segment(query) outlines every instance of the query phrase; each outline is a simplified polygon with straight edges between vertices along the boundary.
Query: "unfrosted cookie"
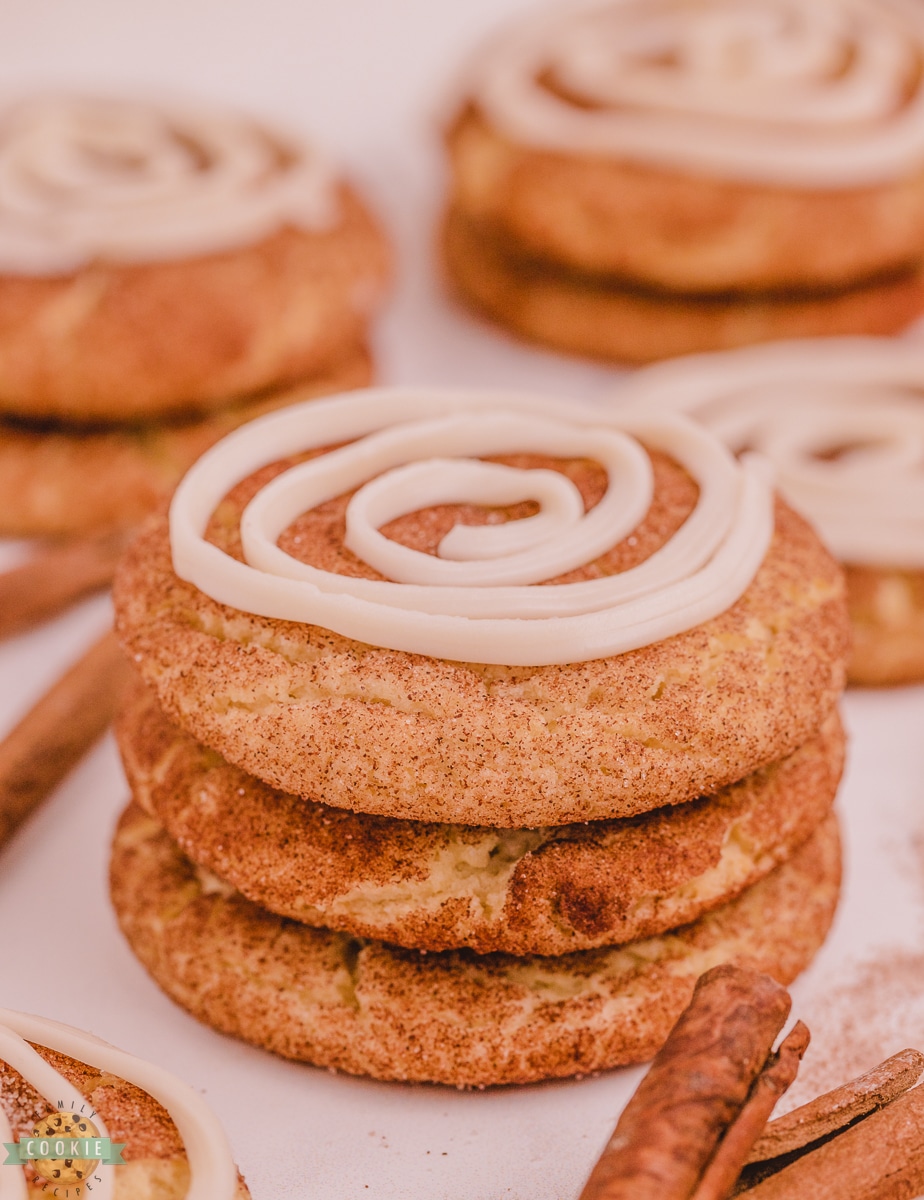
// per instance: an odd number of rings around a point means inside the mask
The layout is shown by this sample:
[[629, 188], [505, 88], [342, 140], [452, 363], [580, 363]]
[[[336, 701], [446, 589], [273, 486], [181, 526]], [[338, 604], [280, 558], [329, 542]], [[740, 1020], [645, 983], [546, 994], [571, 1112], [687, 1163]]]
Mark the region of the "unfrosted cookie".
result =
[[[164, 1070], [71, 1027], [26, 1014], [0, 1009], [0, 1140], [23, 1145], [25, 1195], [87, 1200], [108, 1183], [116, 1200], [246, 1200], [251, 1195], [235, 1167], [219, 1124], [198, 1093]], [[115, 1154], [103, 1146], [103, 1159], [28, 1159], [28, 1149], [42, 1150], [42, 1139], [104, 1137], [119, 1146], [124, 1165], [113, 1165]], [[12, 1165], [4, 1168], [17, 1195]], [[39, 1143], [37, 1147], [21, 1140], [33, 1138]]]
[[451, 211], [447, 216], [440, 240], [450, 283], [467, 304], [528, 340], [570, 353], [627, 363], [642, 363], [702, 351], [726, 349], [786, 337], [831, 336], [859, 332], [890, 335], [903, 329], [924, 311], [924, 276], [919, 268], [879, 276], [848, 288], [757, 292], [682, 293], [631, 284], [614, 277], [582, 275], [545, 259], [526, 256], [498, 238], [496, 230]]
[[302, 922], [417, 949], [438, 950], [468, 946], [479, 952], [554, 955], [647, 937], [692, 921], [757, 882], [804, 842], [829, 813], [841, 772], [845, 739], [835, 712], [818, 733], [791, 755], [713, 796], [633, 819], [518, 830], [419, 823], [351, 813], [278, 792], [222, 760], [168, 721], [149, 692], [138, 689], [130, 696], [117, 724], [118, 741], [134, 800], [161, 823], [190, 859], [268, 910]]
[[212, 1027], [290, 1057], [323, 1066], [384, 1079], [427, 1080], [462, 1086], [520, 1083], [572, 1075], [645, 1060], [656, 1051], [688, 1000], [701, 972], [726, 960], [761, 970], [788, 984], [811, 960], [831, 923], [839, 889], [840, 857], [837, 827], [832, 816], [790, 860], [734, 901], [676, 932], [613, 949], [586, 951], [557, 958], [477, 956], [465, 951], [423, 954], [316, 929], [272, 915], [198, 873], [153, 819], [132, 806], [122, 818], [114, 845], [111, 872], [112, 897], [123, 932], [150, 974], [174, 999]]
[[355, 346], [341, 359], [310, 380], [236, 403], [210, 414], [184, 418], [168, 417], [136, 424], [78, 427], [51, 422], [30, 422], [0, 417], [0, 534], [15, 537], [60, 536], [135, 526], [167, 497], [186, 469], [212, 444], [237, 426], [265, 412], [297, 401], [369, 384], [373, 370], [370, 358], [364, 346]]
[[[205, 744], [274, 787], [339, 807], [409, 819], [520, 828], [626, 816], [711, 793], [800, 747], [822, 725], [843, 686], [848, 627], [841, 572], [804, 521], [779, 502], [770, 547], [751, 584], [728, 610], [682, 633], [618, 655], [540, 667], [488, 665], [378, 648], [309, 624], [255, 616], [217, 603], [173, 571], [166, 518], [152, 519], [123, 560], [114, 592], [121, 640], [168, 714]], [[654, 454], [655, 497], [640, 524], [600, 559], [570, 573], [568, 579], [583, 580], [625, 572], [668, 544], [696, 503], [697, 490], [687, 473], [662, 454]], [[298, 517], [279, 542], [293, 558], [354, 577], [376, 578], [378, 574], [343, 546], [344, 495]], [[528, 507], [489, 510], [448, 504], [403, 515], [386, 526], [389, 538], [430, 552], [458, 518], [476, 522], [528, 514]], [[271, 467], [235, 490], [210, 523], [210, 537], [233, 557], [240, 557], [238, 522], [244, 503], [276, 473]], [[602, 494], [603, 472], [593, 462], [523, 455], [505, 461], [567, 473], [590, 505]]]
[[355, 192], [341, 182], [318, 152], [244, 117], [194, 106], [160, 106], [137, 101], [51, 96], [24, 102], [0, 114], [0, 412], [24, 417], [69, 419], [80, 422], [142, 420], [160, 414], [204, 411], [321, 373], [363, 339], [368, 318], [379, 302], [390, 261], [384, 236]]
[[853, 634], [853, 646], [848, 675], [850, 682], [860, 685], [887, 686], [921, 682], [924, 678], [924, 570], [903, 570], [847, 565], [846, 571], [848, 602]]

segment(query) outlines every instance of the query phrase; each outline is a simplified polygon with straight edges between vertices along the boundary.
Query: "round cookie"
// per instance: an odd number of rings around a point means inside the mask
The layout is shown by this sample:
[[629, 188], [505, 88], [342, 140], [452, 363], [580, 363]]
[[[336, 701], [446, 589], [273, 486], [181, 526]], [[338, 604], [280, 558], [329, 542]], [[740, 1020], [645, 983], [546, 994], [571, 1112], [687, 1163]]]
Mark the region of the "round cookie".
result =
[[314, 151], [239, 116], [186, 107], [163, 108], [138, 102], [50, 97], [25, 103], [3, 113], [0, 138], [0, 412], [35, 419], [135, 422], [163, 414], [207, 411], [239, 398], [324, 373], [361, 341], [388, 274], [390, 256], [383, 234], [354, 191], [336, 180], [328, 164]]
[[[311, 625], [251, 615], [216, 603], [173, 573], [166, 518], [151, 520], [123, 560], [114, 591], [120, 638], [168, 715], [235, 765], [282, 790], [339, 807], [409, 819], [520, 828], [626, 816], [711, 793], [800, 747], [820, 726], [842, 689], [848, 629], [841, 573], [808, 526], [781, 502], [769, 551], [747, 590], [728, 610], [688, 631], [633, 651], [591, 661], [532, 668], [466, 663], [374, 647]], [[579, 580], [622, 572], [645, 560], [666, 543], [694, 507], [697, 491], [688, 475], [664, 455], [654, 453], [655, 497], [643, 521], [602, 558], [567, 576]], [[370, 578], [376, 574], [343, 547], [344, 496], [300, 516], [279, 541], [285, 552], [326, 569]], [[427, 551], [459, 518], [487, 520], [487, 514], [448, 504], [400, 517], [387, 526], [388, 537]], [[208, 534], [225, 552], [240, 558], [238, 521], [243, 505], [275, 472], [271, 467], [242, 485], [218, 508]], [[518, 464], [566, 472], [590, 505], [603, 487], [602, 471], [589, 461], [520, 456]]]
[[924, 311], [924, 277], [919, 268], [880, 276], [841, 290], [782, 290], [775, 292], [676, 293], [623, 283], [620, 279], [569, 272], [548, 259], [520, 256], [498, 237], [496, 227], [476, 223], [452, 209], [444, 222], [441, 245], [449, 283], [468, 305], [522, 337], [565, 352], [624, 363], [640, 364], [695, 352], [726, 349], [788, 337], [832, 336], [851, 333], [892, 334], [905, 328]]
[[924, 20], [915, 5], [898, 0], [834, 0], [818, 8], [779, 0], [756, 13], [730, 0], [714, 0], [694, 6], [676, 0], [653, 7], [629, 0], [587, 0], [522, 17], [477, 52], [462, 76], [461, 95], [447, 138], [453, 177], [451, 205], [468, 220], [493, 225], [515, 250], [577, 271], [686, 293], [848, 287], [867, 277], [920, 263], [924, 220], [924, 106], [919, 61], [924, 48]]
[[305, 399], [369, 384], [373, 365], [364, 346], [353, 346], [342, 361], [330, 365], [324, 373], [295, 386], [249, 398], [208, 415], [102, 427], [82, 427], [29, 422], [0, 417], [0, 535], [19, 537], [62, 536], [135, 526], [167, 497], [186, 470], [207, 448], [231, 430], [268, 411]]
[[853, 631], [853, 651], [848, 670], [849, 681], [860, 684], [901, 684], [924, 680], [924, 351], [917, 338], [900, 339], [846, 338], [785, 342], [680, 360], [639, 371], [614, 396], [614, 400], [654, 410], [688, 413], [720, 436], [735, 453], [755, 449], [773, 463], [781, 492], [816, 525], [822, 538], [845, 567], [848, 605]]
[[734, 901], [675, 933], [613, 949], [588, 951], [559, 958], [476, 956], [467, 951], [421, 954], [310, 927], [273, 916], [235, 894], [204, 882], [154, 820], [132, 806], [122, 818], [114, 845], [111, 872], [112, 897], [123, 932], [148, 971], [175, 1000], [212, 1027], [292, 1058], [379, 1079], [426, 1080], [461, 1086], [482, 1086], [563, 1077], [645, 1060], [656, 1051], [689, 999], [699, 974], [725, 960], [765, 971], [787, 984], [812, 960], [832, 920], [841, 876], [838, 832], [832, 816], [790, 860]]
[[554, 955], [648, 937], [690, 922], [755, 884], [806, 840], [829, 813], [843, 766], [844, 735], [835, 711], [815, 737], [788, 757], [709, 797], [633, 819], [523, 830], [428, 824], [355, 814], [278, 792], [222, 760], [168, 721], [148, 691], [138, 688], [129, 696], [117, 724], [117, 739], [134, 801], [158, 820], [191, 860], [267, 910], [305, 923], [421, 950], [442, 950], [466, 946], [478, 952]]
[[[0, 1140], [11, 1141], [38, 1136], [107, 1137], [120, 1145], [124, 1165], [112, 1166], [96, 1160], [34, 1160], [23, 1167], [27, 1197], [67, 1196], [80, 1200], [102, 1187], [106, 1173], [116, 1173], [109, 1183], [120, 1200], [249, 1200], [250, 1192], [234, 1166], [227, 1143], [217, 1121], [197, 1092], [163, 1070], [68, 1026], [29, 1015], [0, 1010]], [[71, 1125], [67, 1124], [69, 1114], [77, 1114]]]

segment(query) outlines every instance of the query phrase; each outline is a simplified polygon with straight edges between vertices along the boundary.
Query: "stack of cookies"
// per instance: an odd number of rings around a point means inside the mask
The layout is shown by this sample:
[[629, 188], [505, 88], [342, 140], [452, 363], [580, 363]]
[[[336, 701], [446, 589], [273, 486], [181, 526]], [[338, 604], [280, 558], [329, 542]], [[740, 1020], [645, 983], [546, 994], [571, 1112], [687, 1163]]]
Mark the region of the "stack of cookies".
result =
[[757, 450], [773, 462], [782, 491], [813, 523], [845, 568], [853, 637], [849, 681], [862, 685], [892, 685], [924, 681], [924, 348], [917, 339], [838, 338], [783, 342], [679, 360], [637, 372], [619, 393], [620, 401], [688, 413], [716, 432], [734, 452]]
[[467, 303], [525, 337], [566, 351], [633, 363], [783, 337], [896, 332], [924, 311], [924, 75], [924, 7], [908, 0], [664, 0], [582, 0], [549, 12], [531, 13], [484, 48], [468, 67], [447, 136], [452, 182], [443, 242], [449, 277]]
[[131, 526], [152, 509], [207, 446], [252, 416], [291, 401], [369, 383], [371, 368], [366, 343], [367, 323], [382, 294], [390, 258], [382, 234], [362, 203], [318, 152], [243, 117], [189, 106], [53, 96], [22, 103], [0, 115], [0, 535], [58, 535]]
[[703, 971], [723, 961], [746, 963], [788, 982], [807, 965], [827, 933], [841, 876], [837, 827], [831, 812], [844, 744], [835, 706], [844, 681], [848, 628], [841, 572], [808, 525], [773, 494], [759, 461], [737, 461], [713, 435], [681, 416], [628, 414], [522, 395], [388, 389], [322, 399], [263, 417], [210, 449], [176, 490], [169, 517], [151, 519], [128, 553], [116, 581], [117, 630], [141, 678], [117, 729], [134, 800], [116, 832], [111, 871], [112, 903], [132, 949], [163, 989], [208, 1025], [292, 1058], [373, 1077], [478, 1086], [572, 1075], [647, 1059], [661, 1044]]

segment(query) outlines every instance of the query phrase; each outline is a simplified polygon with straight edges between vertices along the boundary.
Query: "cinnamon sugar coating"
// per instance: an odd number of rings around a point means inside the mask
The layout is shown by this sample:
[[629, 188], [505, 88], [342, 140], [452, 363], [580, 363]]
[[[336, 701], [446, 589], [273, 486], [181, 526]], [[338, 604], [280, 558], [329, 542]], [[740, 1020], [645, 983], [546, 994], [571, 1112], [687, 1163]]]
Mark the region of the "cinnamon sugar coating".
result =
[[924, 276], [919, 266], [875, 276], [842, 288], [780, 288], [773, 291], [722, 290], [711, 293], [684, 293], [637, 285], [615, 276], [584, 274], [547, 259], [523, 254], [492, 223], [472, 219], [450, 208], [441, 233], [442, 258], [451, 284], [465, 303], [522, 337], [566, 352], [611, 361], [636, 364], [696, 352], [727, 349], [758, 342], [797, 337], [896, 333], [924, 312]]
[[[806, 523], [778, 501], [775, 533], [764, 563], [744, 595], [722, 615], [670, 639], [620, 656], [561, 666], [518, 668], [461, 663], [372, 647], [315, 626], [256, 617], [215, 603], [173, 574], [166, 517], [152, 519], [127, 554], [115, 583], [117, 625], [124, 647], [170, 717], [228, 761], [281, 790], [341, 808], [415, 820], [520, 828], [628, 816], [709, 794], [798, 748], [821, 726], [843, 686], [848, 633], [842, 573]], [[683, 521], [695, 504], [696, 488], [680, 467], [655, 454], [656, 491], [651, 509], [636, 531], [599, 560], [565, 578], [588, 578], [625, 569], [651, 555]], [[351, 574], [375, 574], [342, 547], [345, 497], [341, 497], [301, 517], [279, 540], [283, 548], [317, 565]], [[488, 520], [486, 511], [443, 507], [400, 518], [383, 531], [400, 541], [431, 550], [456, 519]], [[240, 553], [236, 520], [258, 481], [250, 480], [219, 506], [209, 536], [230, 553]], [[551, 466], [569, 473], [591, 506], [605, 484], [594, 463], [521, 457], [518, 464]]]
[[[181, 1200], [186, 1196], [189, 1184], [189, 1168], [181, 1137], [172, 1119], [160, 1103], [134, 1084], [40, 1045], [33, 1048], [60, 1074], [78, 1089], [104, 1121], [113, 1142], [124, 1142], [125, 1166], [114, 1169], [114, 1200]], [[49, 1104], [22, 1076], [6, 1063], [0, 1061], [0, 1104], [11, 1125], [14, 1139], [31, 1135], [34, 1123], [49, 1112]], [[249, 1200], [250, 1192], [239, 1176], [235, 1200]], [[53, 1193], [46, 1186], [28, 1187], [28, 1195], [47, 1197]], [[26, 1170], [27, 1181], [36, 1174]]]
[[688, 293], [850, 287], [863, 279], [920, 264], [924, 232], [924, 174], [918, 170], [889, 183], [864, 187], [817, 189], [749, 183], [625, 161], [603, 155], [568, 154], [516, 143], [493, 127], [474, 105], [465, 105], [448, 131], [446, 140], [453, 174], [451, 205], [468, 219], [494, 227], [515, 255], [542, 259], [583, 274]]
[[853, 631], [853, 648], [848, 675], [849, 682], [861, 685], [894, 685], [924, 682], [924, 571], [864, 567], [848, 564], [845, 568], [847, 583], [847, 596]]
[[149, 692], [138, 689], [128, 699], [116, 731], [134, 801], [157, 819], [190, 859], [261, 906], [301, 922], [418, 949], [440, 950], [467, 946], [479, 952], [554, 955], [652, 936], [694, 920], [762, 879], [811, 835], [831, 809], [843, 762], [844, 735], [835, 711], [816, 735], [791, 755], [709, 798], [625, 820], [515, 831], [403, 821], [340, 810], [278, 792], [222, 760], [167, 720]]
[[0, 534], [11, 537], [64, 536], [135, 526], [168, 496], [183, 474], [205, 450], [236, 427], [270, 410], [317, 396], [368, 385], [372, 376], [372, 363], [366, 347], [357, 345], [314, 377], [291, 387], [252, 397], [209, 414], [183, 419], [163, 418], [134, 425], [125, 424], [82, 428], [59, 423], [32, 423], [0, 418]]
[[368, 316], [378, 301], [389, 270], [390, 254], [382, 233], [355, 193], [345, 186], [339, 190], [340, 221], [329, 230], [314, 231], [285, 227], [254, 245], [227, 252], [166, 262], [124, 265], [97, 262], [61, 279], [0, 275], [0, 412], [35, 419], [67, 419], [79, 422], [140, 420], [163, 414], [204, 412], [266, 389], [282, 387], [324, 371], [362, 340]]
[[737, 899], [678, 931], [625, 946], [552, 958], [473, 955], [465, 950], [425, 955], [310, 927], [269, 914], [235, 893], [204, 886], [195, 869], [154, 820], [132, 805], [119, 823], [111, 866], [111, 895], [124, 934], [154, 979], [179, 1003], [214, 1028], [292, 1058], [380, 1079], [427, 1080], [462, 1086], [482, 1086], [563, 1077], [651, 1058], [688, 1002], [699, 974], [726, 960], [767, 972], [787, 984], [807, 965], [823, 940], [833, 915], [839, 886], [840, 854], [836, 822], [831, 816], [791, 859]]

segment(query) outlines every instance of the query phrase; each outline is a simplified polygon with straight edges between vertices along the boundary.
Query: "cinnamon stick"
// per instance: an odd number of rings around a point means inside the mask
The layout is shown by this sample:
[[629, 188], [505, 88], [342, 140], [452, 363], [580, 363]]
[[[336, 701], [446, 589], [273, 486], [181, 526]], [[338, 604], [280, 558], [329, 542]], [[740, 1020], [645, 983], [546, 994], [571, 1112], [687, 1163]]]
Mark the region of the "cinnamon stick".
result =
[[724, 1200], [731, 1195], [744, 1165], [748, 1162], [751, 1148], [764, 1129], [775, 1105], [796, 1077], [801, 1060], [809, 1044], [810, 1036], [808, 1028], [799, 1020], [758, 1077], [748, 1098], [739, 1114], [727, 1131], [693, 1194], [692, 1200]]
[[741, 1111], [788, 1015], [791, 1001], [787, 992], [768, 976], [726, 964], [705, 973], [698, 981], [692, 999], [619, 1120], [613, 1135], [581, 1193], [581, 1200], [689, 1200], [725, 1131]]
[[121, 533], [51, 545], [41, 551], [27, 563], [0, 576], [0, 639], [24, 631], [52, 617], [84, 596], [108, 586], [126, 541], [126, 535]]
[[804, 1154], [782, 1170], [742, 1194], [746, 1200], [907, 1200], [924, 1192], [924, 1088], [914, 1088], [820, 1146]]
[[888, 1104], [916, 1084], [924, 1072], [924, 1055], [913, 1049], [906, 1049], [890, 1058], [865, 1074], [819, 1097], [769, 1124], [753, 1146], [748, 1161], [754, 1163], [778, 1157], [830, 1136], [865, 1115]]
[[33, 707], [0, 745], [0, 848], [14, 831], [64, 777], [103, 732], [112, 719], [123, 687], [129, 677], [129, 666], [113, 635], [110, 631], [92, 647]]

